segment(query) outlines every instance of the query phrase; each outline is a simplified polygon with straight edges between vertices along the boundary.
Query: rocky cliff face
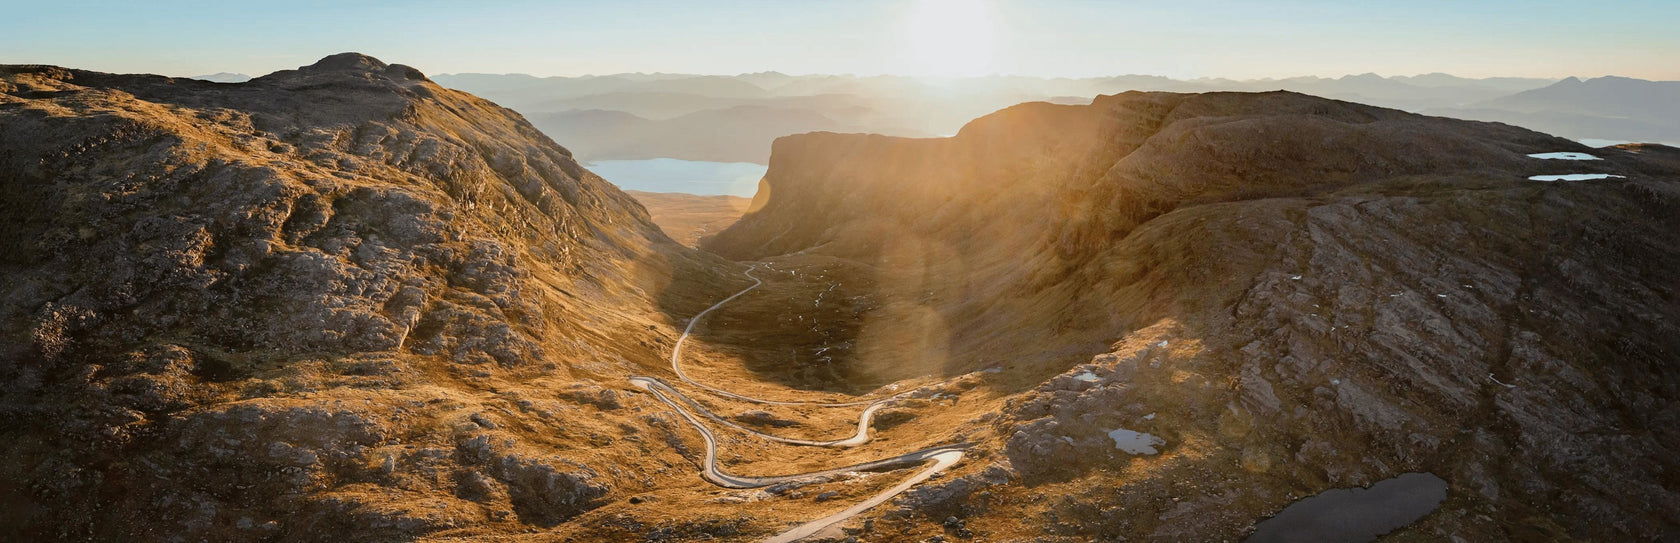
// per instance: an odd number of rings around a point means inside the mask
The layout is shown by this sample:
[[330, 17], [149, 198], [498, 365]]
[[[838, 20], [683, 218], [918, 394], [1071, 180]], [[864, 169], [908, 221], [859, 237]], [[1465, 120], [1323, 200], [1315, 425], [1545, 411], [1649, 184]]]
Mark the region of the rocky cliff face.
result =
[[[1672, 535], [1680, 515], [1672, 451], [1680, 442], [1680, 281], [1667, 271], [1680, 267], [1680, 176], [1671, 147], [1647, 146], [1595, 149], [1514, 127], [1434, 118], [1287, 93], [1186, 95], [1130, 93], [1098, 98], [1091, 106], [1021, 105], [973, 122], [953, 139], [923, 140], [815, 133], [778, 139], [758, 210], [702, 245], [735, 258], [835, 259], [879, 281], [847, 281], [879, 307], [932, 317], [890, 324], [900, 329], [937, 323], [921, 333], [943, 347], [941, 364], [919, 370], [957, 373], [994, 365], [1002, 410], [979, 438], [1016, 477], [1006, 485], [980, 463], [914, 495], [886, 527], [912, 529], [919, 515], [949, 519], [946, 531], [1043, 540], [1218, 540], [1239, 538], [1292, 500], [1331, 488], [1363, 485], [1408, 471], [1432, 471], [1451, 484], [1443, 509], [1403, 531], [1402, 539], [1526, 540], [1659, 538]], [[1121, 428], [1161, 437], [1158, 456], [1127, 455], [1109, 433]], [[1527, 176], [1579, 172], [1622, 175], [1605, 181], [1540, 183]], [[1602, 161], [1541, 160], [1528, 153], [1589, 151]], [[919, 288], [894, 288], [909, 277]]]
[[[845, 528], [869, 540], [908, 540], [934, 535], [1032, 541], [1237, 539], [1297, 497], [1423, 470], [1449, 481], [1448, 502], [1397, 537], [1416, 540], [1651, 539], [1671, 536], [1680, 519], [1677, 465], [1680, 329], [1680, 150], [1652, 145], [1596, 150], [1509, 126], [1438, 119], [1287, 93], [1179, 95], [1130, 93], [1079, 106], [1024, 104], [975, 121], [954, 138], [921, 140], [817, 133], [778, 140], [759, 209], [705, 244], [728, 257], [756, 259], [762, 287], [716, 311], [689, 342], [693, 371], [714, 384], [794, 399], [825, 396], [768, 383], [855, 393], [905, 377], [929, 388], [881, 413], [870, 445], [832, 457], [730, 434], [722, 437], [722, 462], [745, 473], [782, 473], [957, 441], [975, 444], [955, 470]], [[651, 225], [646, 212], [507, 109], [434, 85], [409, 68], [350, 53], [235, 85], [29, 66], [0, 66], [0, 232], [0, 455], [0, 539], [272, 540], [465, 538], [756, 539], [840, 509], [898, 479], [872, 474], [730, 493], [696, 476], [699, 440], [661, 404], [623, 383], [628, 374], [660, 375], [685, 318], [749, 284], [736, 265], [677, 245]], [[853, 411], [706, 401], [732, 420], [805, 437], [853, 431]], [[1583, 172], [1623, 175], [1601, 182], [1537, 182], [1526, 176]], [[1602, 161], [1540, 160], [1528, 153], [1590, 151]]]
[[469, 95], [436, 86], [417, 70], [352, 53], [237, 84], [88, 72], [45, 66], [0, 66], [0, 271], [0, 376], [5, 485], [0, 485], [0, 533], [18, 537], [197, 539], [394, 537], [470, 525], [550, 526], [597, 506], [622, 481], [615, 466], [636, 465], [585, 453], [587, 442], [530, 448], [529, 442], [551, 432], [617, 435], [616, 416], [579, 414], [619, 406], [594, 381], [660, 361], [657, 345], [669, 335], [667, 309], [695, 304], [671, 286], [675, 276], [702, 283], [733, 267], [670, 242], [634, 201], [587, 170], [516, 114]]
[[[1090, 106], [1025, 103], [976, 120], [951, 139], [914, 139], [817, 133], [778, 139], [762, 209], [706, 242], [709, 249], [737, 259], [782, 254], [833, 242], [848, 254], [874, 254], [882, 250], [866, 230], [884, 222], [917, 234], [959, 241], [962, 232], [1016, 231], [1024, 226], [1065, 256], [1091, 251], [1146, 220], [1185, 204], [1290, 195], [1407, 176], [1476, 173], [1509, 176], [1550, 173], [1573, 165], [1530, 159], [1525, 153], [1589, 150], [1580, 144], [1510, 126], [1436, 118], [1285, 92], [1182, 94], [1134, 92], [1097, 98]], [[1618, 160], [1611, 174], [1635, 166]]]

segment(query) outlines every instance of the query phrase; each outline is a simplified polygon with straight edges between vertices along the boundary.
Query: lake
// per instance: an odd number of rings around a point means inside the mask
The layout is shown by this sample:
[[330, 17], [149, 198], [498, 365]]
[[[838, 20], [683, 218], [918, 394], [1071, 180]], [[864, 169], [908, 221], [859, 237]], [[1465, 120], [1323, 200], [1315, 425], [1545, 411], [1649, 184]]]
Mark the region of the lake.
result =
[[1434, 511], [1447, 496], [1448, 484], [1442, 479], [1430, 473], [1407, 473], [1377, 483], [1368, 488], [1333, 489], [1295, 502], [1275, 516], [1260, 523], [1254, 533], [1243, 543], [1283, 543], [1305, 541], [1328, 543], [1368, 543], [1393, 530], [1408, 525]]
[[767, 166], [753, 163], [693, 161], [668, 158], [639, 160], [602, 160], [585, 163], [585, 167], [622, 189], [652, 192], [675, 192], [702, 195], [728, 195], [752, 197], [757, 190], [758, 182], [767, 171]]

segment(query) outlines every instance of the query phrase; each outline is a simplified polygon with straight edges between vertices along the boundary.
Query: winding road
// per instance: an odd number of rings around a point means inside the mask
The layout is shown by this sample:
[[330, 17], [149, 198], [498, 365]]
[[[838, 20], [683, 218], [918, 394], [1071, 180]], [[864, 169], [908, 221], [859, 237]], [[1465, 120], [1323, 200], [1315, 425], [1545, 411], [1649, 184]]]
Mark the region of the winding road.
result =
[[[856, 432], [852, 437], [836, 440], [809, 440], [777, 436], [744, 426], [716, 414], [662, 380], [656, 378], [639, 376], [631, 378], [631, 382], [645, 389], [658, 388], [680, 400], [691, 409], [722, 425], [772, 441], [796, 445], [835, 447], [853, 447], [869, 441], [868, 430], [876, 411], [889, 405], [894, 398], [871, 403], [860, 415]], [[659, 397], [664, 398], [664, 394], [660, 392]]]
[[745, 271], [746, 276], [754, 280], [754, 284], [705, 309], [690, 320], [671, 351], [672, 372], [682, 381], [716, 395], [737, 400], [768, 405], [833, 407], [868, 406], [860, 413], [856, 434], [847, 438], [827, 441], [786, 438], [745, 427], [714, 413], [662, 379], [649, 376], [634, 376], [629, 379], [632, 384], [648, 392], [674, 410], [701, 434], [705, 444], [705, 457], [701, 467], [701, 475], [704, 480], [722, 487], [739, 489], [763, 487], [786, 482], [811, 480], [850, 472], [892, 470], [933, 461], [927, 468], [897, 485], [842, 511], [801, 525], [767, 540], [773, 543], [791, 542], [811, 536], [884, 502], [935, 475], [961, 460], [969, 444], [954, 444], [928, 448], [887, 458], [825, 470], [785, 475], [763, 476], [746, 476], [727, 473], [717, 467], [717, 435], [701, 418], [706, 418], [727, 427], [771, 441], [802, 446], [853, 447], [869, 441], [868, 431], [876, 411], [926, 387], [871, 401], [845, 402], [798, 402], [766, 400], [743, 395], [702, 383], [688, 377], [682, 370], [680, 360], [682, 347], [699, 321], [709, 313], [762, 285], [763, 281], [752, 274], [756, 264]]
[[926, 457], [936, 460], [934, 464], [896, 486], [840, 512], [802, 525], [766, 540], [764, 543], [782, 543], [791, 542], [818, 534], [828, 528], [865, 511], [930, 478], [937, 473], [943, 471], [963, 458], [964, 453], [960, 450], [944, 450]]
[[707, 481], [722, 487], [739, 489], [756, 488], [793, 481], [814, 479], [851, 472], [868, 471], [877, 471], [919, 464], [928, 459], [946, 452], [960, 452], [967, 448], [968, 444], [962, 444], [934, 447], [884, 459], [825, 470], [778, 476], [740, 476], [726, 473], [718, 468], [716, 458], [717, 445], [715, 433], [687, 409], [671, 399], [669, 395], [680, 395], [680, 393], [659, 381], [644, 377], [633, 377], [632, 383], [650, 392], [671, 407], [701, 433], [705, 443], [705, 457], [702, 467], [702, 477]]
[[687, 376], [681, 368], [680, 359], [683, 346], [697, 324], [709, 313], [761, 286], [764, 281], [752, 274], [758, 265], [751, 265], [743, 274], [754, 280], [754, 284], [712, 305], [691, 318], [684, 331], [674, 345], [670, 359], [673, 372], [682, 381], [721, 396], [744, 401], [769, 405], [798, 406], [843, 407], [866, 405], [875, 402], [867, 401], [832, 403], [820, 402], [776, 401], [750, 397], [702, 383]]

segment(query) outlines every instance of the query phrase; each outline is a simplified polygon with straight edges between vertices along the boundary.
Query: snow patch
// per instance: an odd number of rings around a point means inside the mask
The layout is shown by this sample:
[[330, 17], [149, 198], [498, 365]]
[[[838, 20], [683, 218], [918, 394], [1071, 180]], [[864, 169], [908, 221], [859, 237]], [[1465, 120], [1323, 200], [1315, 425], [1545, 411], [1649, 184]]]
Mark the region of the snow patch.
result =
[[1073, 377], [1073, 379], [1085, 382], [1097, 382], [1102, 380], [1091, 371], [1087, 370]]
[[1539, 153], [1526, 155], [1533, 158], [1549, 160], [1601, 160], [1600, 158], [1589, 154], [1577, 152], [1551, 152], [1549, 153]]

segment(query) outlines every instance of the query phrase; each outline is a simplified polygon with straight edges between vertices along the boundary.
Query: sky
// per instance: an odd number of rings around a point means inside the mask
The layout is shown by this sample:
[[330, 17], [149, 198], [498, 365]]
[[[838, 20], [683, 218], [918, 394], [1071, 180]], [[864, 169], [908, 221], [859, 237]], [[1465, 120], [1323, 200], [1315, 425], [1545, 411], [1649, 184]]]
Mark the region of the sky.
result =
[[681, 1], [298, 1], [230, 2], [158, 0], [113, 2], [0, 0], [0, 64], [41, 63], [112, 72], [191, 76], [225, 71], [256, 75], [307, 65], [328, 54], [354, 50], [429, 73], [524, 73], [541, 76], [649, 72], [732, 74], [773, 70], [793, 74], [826, 73], [962, 76], [997, 74], [1062, 77], [1146, 74], [1178, 78], [1221, 77], [1241, 79], [1358, 74], [1405, 75], [1440, 72], [1469, 77], [1590, 77], [1612, 75], [1680, 81], [1680, 0], [1606, 2], [1279, 0], [1266, 2], [1013, 0]]

